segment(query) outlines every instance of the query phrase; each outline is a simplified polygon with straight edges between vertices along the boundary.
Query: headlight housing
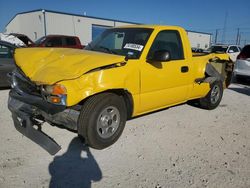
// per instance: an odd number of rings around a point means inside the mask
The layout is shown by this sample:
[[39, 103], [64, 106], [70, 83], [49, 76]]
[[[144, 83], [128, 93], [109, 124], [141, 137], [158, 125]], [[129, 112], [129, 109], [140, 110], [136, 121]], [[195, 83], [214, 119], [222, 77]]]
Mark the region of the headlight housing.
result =
[[45, 85], [44, 88], [45, 92], [52, 95], [65, 95], [67, 94], [67, 90], [66, 90], [65, 86], [64, 86], [60, 84], [57, 84], [53, 85]]
[[60, 84], [55, 84], [53, 85], [43, 85], [42, 88], [42, 94], [47, 101], [54, 104], [62, 105], [66, 105], [67, 92], [66, 87]]

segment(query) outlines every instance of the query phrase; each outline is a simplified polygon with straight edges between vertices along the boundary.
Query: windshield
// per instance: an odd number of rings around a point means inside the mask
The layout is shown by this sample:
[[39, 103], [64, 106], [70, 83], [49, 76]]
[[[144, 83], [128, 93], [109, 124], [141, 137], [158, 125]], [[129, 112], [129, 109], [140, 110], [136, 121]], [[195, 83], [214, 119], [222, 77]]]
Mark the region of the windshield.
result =
[[98, 37], [87, 46], [86, 45], [85, 50], [97, 51], [101, 52], [126, 56], [130, 59], [138, 59], [140, 56], [146, 44], [149, 37], [153, 30], [154, 29], [140, 28], [116, 28], [112, 29], [108, 29], [105, 31]]
[[217, 52], [218, 53], [226, 53], [228, 46], [213, 46], [208, 50], [211, 51], [213, 53]]

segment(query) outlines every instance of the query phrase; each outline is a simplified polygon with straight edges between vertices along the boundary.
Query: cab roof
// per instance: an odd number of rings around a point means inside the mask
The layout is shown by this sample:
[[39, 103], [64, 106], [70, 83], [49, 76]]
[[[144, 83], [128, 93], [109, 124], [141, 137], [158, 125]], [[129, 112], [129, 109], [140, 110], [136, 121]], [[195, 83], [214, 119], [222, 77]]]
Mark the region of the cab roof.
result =
[[143, 25], [139, 24], [141, 25], [130, 25], [115, 27], [118, 28], [142, 28], [157, 29], [183, 29], [183, 28], [178, 26], [164, 25]]

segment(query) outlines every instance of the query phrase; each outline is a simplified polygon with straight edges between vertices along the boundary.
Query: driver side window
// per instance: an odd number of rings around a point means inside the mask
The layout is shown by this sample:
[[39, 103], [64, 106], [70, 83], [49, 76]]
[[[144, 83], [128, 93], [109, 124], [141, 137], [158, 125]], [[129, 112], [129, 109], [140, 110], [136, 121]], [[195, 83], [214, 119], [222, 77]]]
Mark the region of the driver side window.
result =
[[183, 49], [181, 40], [178, 31], [172, 30], [164, 30], [166, 31], [161, 31], [156, 37], [150, 49], [148, 54], [148, 58], [151, 58], [155, 52], [161, 50], [165, 50], [169, 52], [170, 54], [170, 59], [173, 60], [180, 60], [184, 59]]

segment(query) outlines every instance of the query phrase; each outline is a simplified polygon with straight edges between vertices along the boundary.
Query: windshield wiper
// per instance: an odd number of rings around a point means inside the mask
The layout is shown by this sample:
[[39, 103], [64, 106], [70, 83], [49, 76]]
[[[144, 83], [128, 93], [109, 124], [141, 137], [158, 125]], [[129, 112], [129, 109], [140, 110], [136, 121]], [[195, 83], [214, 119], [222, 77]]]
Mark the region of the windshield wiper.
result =
[[106, 47], [102, 46], [98, 46], [99, 49], [102, 49], [111, 54], [117, 54], [117, 53]]

